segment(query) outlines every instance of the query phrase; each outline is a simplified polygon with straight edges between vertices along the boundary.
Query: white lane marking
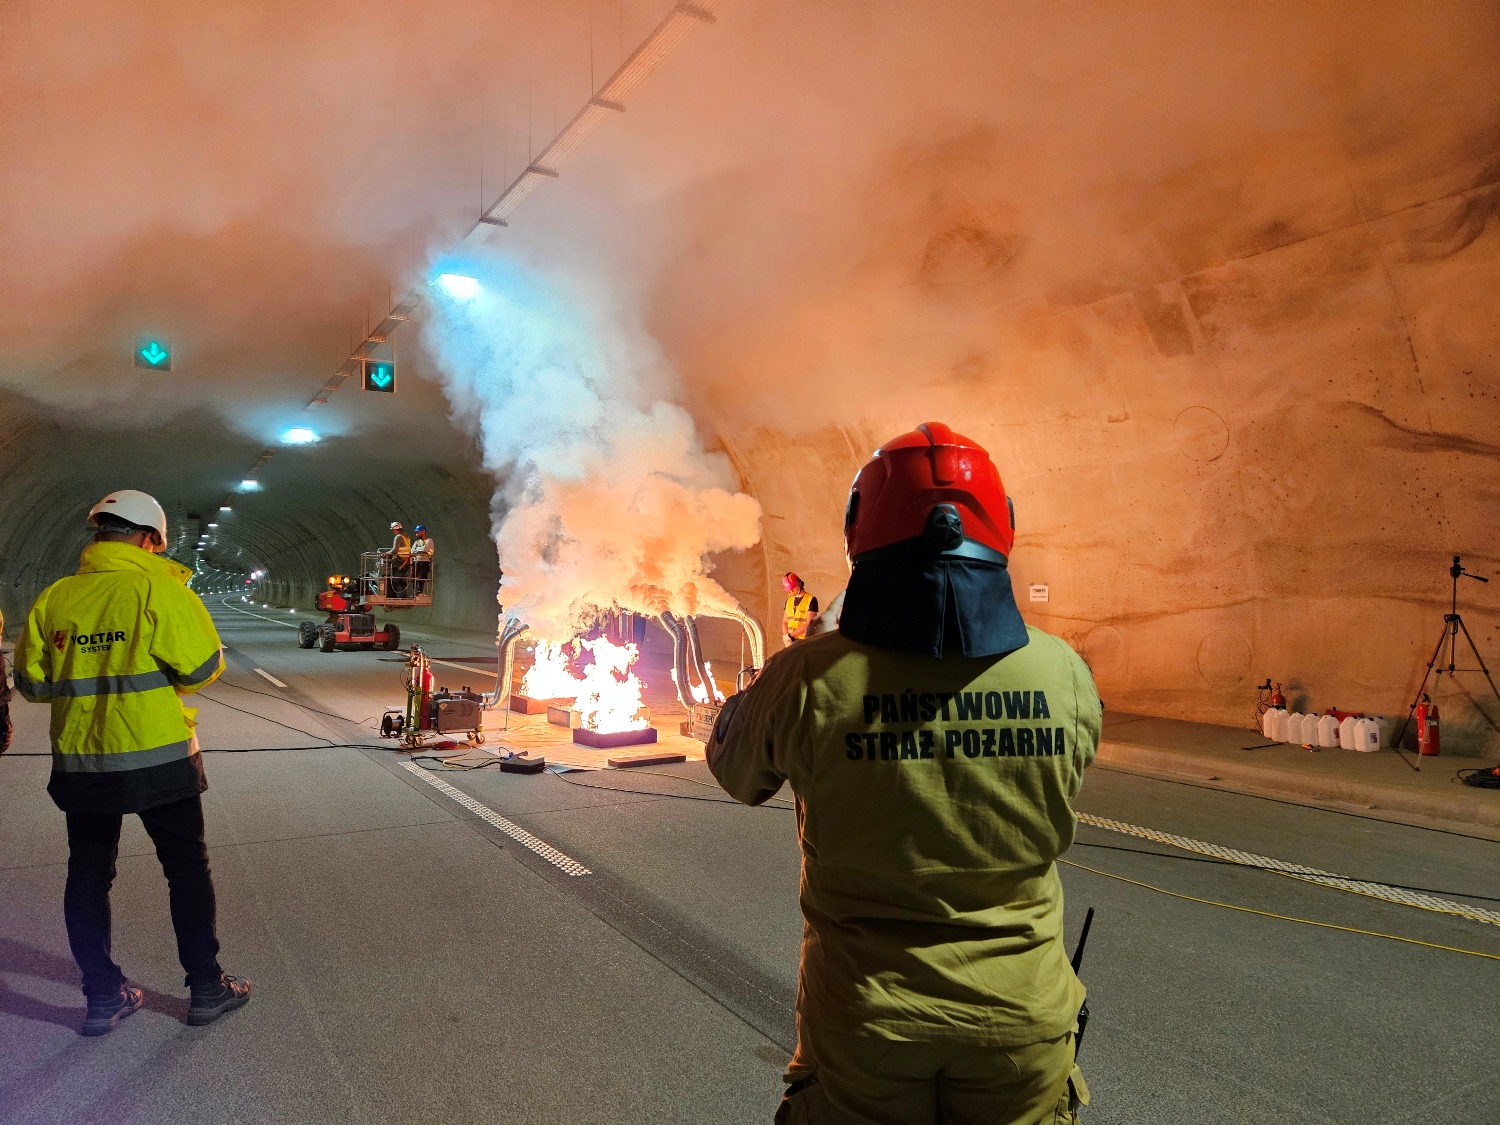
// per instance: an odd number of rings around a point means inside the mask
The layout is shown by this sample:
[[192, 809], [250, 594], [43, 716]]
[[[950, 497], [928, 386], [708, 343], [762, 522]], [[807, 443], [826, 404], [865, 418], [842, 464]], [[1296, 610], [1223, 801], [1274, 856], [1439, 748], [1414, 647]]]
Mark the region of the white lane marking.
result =
[[485, 672], [484, 666], [478, 666], [458, 663], [429, 657], [427, 661], [431, 664], [435, 664], [466, 671]]
[[430, 772], [407, 761], [403, 767], [510, 837], [537, 855], [551, 863], [569, 876], [586, 876], [592, 874], [590, 869], [501, 816], [455, 787], [437, 777]]
[[1167, 844], [1186, 850], [1244, 865], [1274, 871], [1302, 881], [1364, 895], [1393, 903], [1441, 913], [1452, 914], [1494, 925], [1500, 925], [1500, 913], [1381, 883], [1366, 881], [1165, 832], [1078, 812], [1080, 822], [1096, 827], [1139, 838]]
[[236, 606], [230, 605], [226, 602], [221, 602], [221, 607], [245, 615], [285, 627], [299, 628], [299, 623], [282, 620], [247, 611]]
[[255, 667], [254, 672], [259, 675], [278, 688], [285, 689], [287, 685], [261, 668]]

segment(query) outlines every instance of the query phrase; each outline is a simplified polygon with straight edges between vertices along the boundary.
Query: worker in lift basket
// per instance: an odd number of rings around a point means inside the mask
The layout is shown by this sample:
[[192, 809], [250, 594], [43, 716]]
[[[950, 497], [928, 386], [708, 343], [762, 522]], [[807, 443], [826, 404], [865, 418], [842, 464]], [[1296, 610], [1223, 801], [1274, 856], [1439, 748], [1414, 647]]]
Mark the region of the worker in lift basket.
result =
[[387, 596], [399, 598], [407, 597], [407, 581], [411, 566], [411, 541], [404, 533], [403, 525], [398, 521], [394, 521], [389, 525], [393, 536], [392, 547], [379, 551], [384, 562], [387, 581]]
[[1062, 889], [1054, 862], [1072, 843], [1077, 822], [1071, 806], [1098, 743], [1102, 708], [1087, 666], [1063, 641], [1022, 623], [1006, 568], [1014, 537], [1013, 510], [987, 451], [941, 424], [929, 423], [884, 445], [854, 479], [844, 533], [852, 570], [838, 629], [775, 654], [749, 689], [726, 702], [707, 750], [708, 765], [727, 792], [749, 805], [764, 803], [788, 781], [796, 798], [802, 859], [800, 902], [805, 921], [797, 1004], [798, 1042], [776, 1123], [984, 1124], [1073, 1122], [1088, 1093], [1074, 1059], [1075, 1021], [1085, 995], [1063, 947]]
[[435, 558], [435, 541], [424, 525], [419, 524], [414, 527], [414, 536], [410, 548], [414, 596], [429, 596], [431, 592], [430, 585], [433, 559]]
[[784, 646], [788, 646], [806, 638], [810, 619], [815, 618], [819, 611], [817, 598], [808, 593], [801, 577], [792, 572], [787, 572], [782, 579], [783, 590], [788, 595], [784, 606], [783, 625]]
[[161, 555], [167, 536], [166, 516], [155, 498], [126, 489], [109, 494], [88, 513], [96, 538], [83, 552], [77, 574], [57, 580], [36, 599], [15, 649], [15, 688], [28, 700], [51, 704], [52, 771], [47, 791], [66, 815], [69, 855], [63, 907], [70, 946], [80, 968], [87, 1005], [82, 1034], [102, 1035], [142, 1006], [142, 990], [129, 985], [112, 957], [110, 901], [123, 814], [137, 814], [151, 838], [169, 884], [170, 912], [191, 998], [187, 1023], [200, 1026], [249, 1001], [251, 985], [225, 975], [217, 960], [216, 901], [205, 842], [201, 794], [208, 786], [194, 729], [196, 711], [184, 707], [179, 697], [200, 690], [218, 677], [225, 667], [219, 637], [203, 602], [186, 585], [193, 571]]

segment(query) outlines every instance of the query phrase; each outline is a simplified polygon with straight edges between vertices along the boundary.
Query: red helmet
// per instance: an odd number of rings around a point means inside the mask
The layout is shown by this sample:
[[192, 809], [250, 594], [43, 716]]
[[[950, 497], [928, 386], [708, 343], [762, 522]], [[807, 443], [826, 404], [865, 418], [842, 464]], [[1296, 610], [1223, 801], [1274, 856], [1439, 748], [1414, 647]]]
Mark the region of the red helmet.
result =
[[788, 572], [783, 575], [782, 583], [784, 591], [789, 594], [793, 593], [797, 588], [803, 586], [803, 580], [794, 572]]
[[930, 422], [883, 445], [855, 477], [846, 510], [845, 531], [847, 553], [852, 563], [878, 549], [919, 540], [933, 553], [980, 554], [996, 553], [1008, 559], [1014, 540], [1014, 511], [994, 464], [983, 447], [938, 422]]

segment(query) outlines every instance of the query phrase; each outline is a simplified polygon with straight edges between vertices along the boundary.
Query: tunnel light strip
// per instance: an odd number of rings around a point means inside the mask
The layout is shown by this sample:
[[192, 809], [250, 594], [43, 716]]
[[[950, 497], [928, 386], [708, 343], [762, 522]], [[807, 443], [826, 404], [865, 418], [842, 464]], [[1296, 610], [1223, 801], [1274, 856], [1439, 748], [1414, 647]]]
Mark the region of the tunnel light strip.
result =
[[1300, 881], [1359, 894], [1397, 904], [1435, 912], [1455, 915], [1494, 925], [1500, 925], [1500, 913], [1381, 883], [1366, 881], [1165, 832], [1078, 812], [1080, 822], [1099, 828], [1168, 845], [1242, 865], [1271, 871]]
[[590, 869], [501, 816], [455, 787], [422, 768], [407, 762], [402, 767], [446, 795], [535, 854], [551, 863], [569, 876], [586, 876], [592, 874]]

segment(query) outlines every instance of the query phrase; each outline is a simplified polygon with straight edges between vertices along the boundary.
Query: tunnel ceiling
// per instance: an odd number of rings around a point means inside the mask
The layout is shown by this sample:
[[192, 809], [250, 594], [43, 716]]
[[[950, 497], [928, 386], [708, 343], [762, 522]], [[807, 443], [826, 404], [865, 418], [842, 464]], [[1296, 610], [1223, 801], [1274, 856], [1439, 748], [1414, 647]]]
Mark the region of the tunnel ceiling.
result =
[[[1028, 616], [1084, 650], [1111, 706], [1241, 722], [1262, 675], [1289, 682], [1313, 705], [1402, 709], [1439, 623], [1449, 553], [1500, 570], [1500, 391], [1500, 232], [1500, 15], [1491, 3], [1262, 5], [723, 1], [716, 19], [517, 212], [495, 246], [586, 278], [615, 316], [648, 326], [666, 361], [661, 394], [684, 403], [765, 509], [763, 547], [726, 563], [727, 584], [762, 617], [774, 616], [779, 570], [796, 567], [826, 599], [844, 581], [838, 526], [846, 482], [877, 443], [927, 417], [940, 417], [991, 446], [1018, 504], [1020, 534], [1012, 569]], [[327, 434], [316, 448], [280, 450], [219, 530], [210, 558], [264, 564], [302, 585], [381, 534], [390, 517], [438, 523], [474, 586], [452, 617], [481, 617], [495, 562], [487, 552], [492, 488], [464, 422], [454, 423], [413, 328], [397, 333], [398, 396], [343, 392], [309, 416], [302, 409], [394, 293], [422, 279], [434, 254], [526, 160], [668, 7], [661, 3], [516, 3], [308, 10], [293, 28], [261, 4], [161, 5], [12, 4], [0, 57], [0, 407], [0, 600], [9, 615], [72, 559], [84, 507], [114, 486], [151, 488], [176, 518], [209, 514], [285, 426], [308, 423]], [[170, 375], [130, 367], [134, 336], [169, 335], [178, 356]], [[1497, 651], [1499, 584], [1468, 590], [1477, 639]], [[1495, 726], [1461, 699], [1477, 745]]]

